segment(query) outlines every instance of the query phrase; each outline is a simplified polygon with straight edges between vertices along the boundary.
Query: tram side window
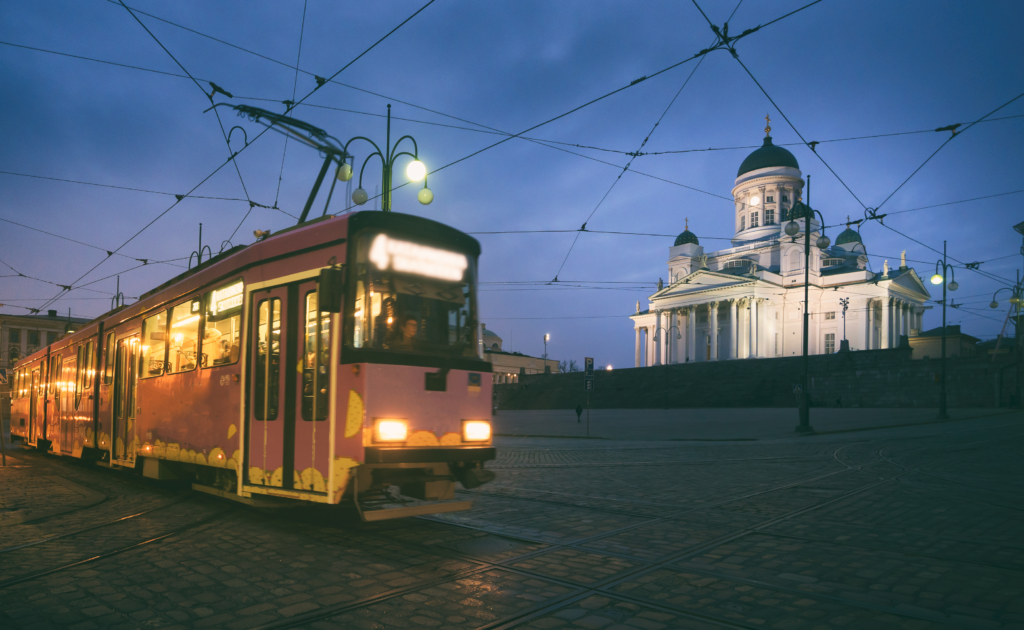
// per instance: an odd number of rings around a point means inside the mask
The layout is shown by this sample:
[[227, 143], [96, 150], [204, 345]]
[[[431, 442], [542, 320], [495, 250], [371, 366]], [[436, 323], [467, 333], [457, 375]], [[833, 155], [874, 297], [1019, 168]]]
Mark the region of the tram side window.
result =
[[167, 342], [167, 311], [162, 311], [144, 320], [142, 339], [142, 366], [140, 378], [150, 378], [162, 375], [165, 371]]
[[170, 322], [170, 344], [167, 369], [168, 373], [179, 373], [193, 370], [197, 364], [199, 344], [200, 305], [199, 299], [177, 305], [172, 308]]
[[103, 384], [108, 385], [112, 383], [115, 363], [115, 333], [109, 332], [106, 338], [106, 347], [104, 353], [104, 363]]
[[275, 298], [259, 302], [259, 323], [256, 331], [257, 337], [257, 347], [255, 361], [254, 388], [254, 413], [257, 420], [266, 421], [275, 420], [278, 415], [280, 372], [281, 300]]
[[62, 355], [59, 354], [50, 358], [48, 386], [48, 392], [52, 394], [57, 392], [59, 387], [60, 369], [62, 362]]
[[204, 367], [214, 367], [232, 364], [238, 361], [240, 353], [241, 325], [241, 317], [243, 297], [243, 281], [236, 282], [205, 294], [206, 316], [202, 350], [202, 363]]
[[83, 394], [86, 390], [91, 388], [93, 374], [94, 358], [93, 342], [91, 341], [79, 346], [77, 358], [76, 391], [75, 407], [79, 405]]
[[313, 419], [315, 406], [315, 420], [320, 421], [327, 420], [328, 414], [330, 345], [330, 333], [331, 313], [318, 311], [318, 292], [312, 291], [306, 294], [304, 326], [304, 349], [302, 361], [303, 376], [302, 415], [303, 420], [309, 421]]

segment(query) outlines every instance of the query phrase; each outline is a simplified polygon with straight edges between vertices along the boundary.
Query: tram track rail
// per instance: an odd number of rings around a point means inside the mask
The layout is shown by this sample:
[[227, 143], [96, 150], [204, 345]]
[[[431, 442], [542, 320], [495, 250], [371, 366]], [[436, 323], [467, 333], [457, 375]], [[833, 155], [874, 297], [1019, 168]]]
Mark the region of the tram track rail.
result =
[[54, 541], [74, 536], [91, 531], [117, 524], [148, 515], [149, 514], [181, 503], [191, 498], [190, 496], [186, 495], [175, 500], [153, 508], [125, 516], [105, 522], [85, 527], [69, 532], [64, 533], [17, 545], [0, 548], [0, 555], [29, 547]]
[[[636, 572], [654, 568], [675, 561], [678, 554], [674, 554], [663, 560], [654, 562], [630, 556], [585, 548], [580, 546], [588, 542], [667, 520], [679, 515], [691, 513], [750, 498], [795, 487], [839, 474], [849, 472], [852, 468], [844, 464], [844, 469], [790, 482], [771, 488], [741, 495], [703, 506], [676, 511], [664, 516], [650, 519], [565, 543], [560, 543], [492, 530], [430, 517], [419, 518], [447, 525], [479, 531], [509, 539], [544, 546], [536, 550], [497, 561], [488, 561], [448, 549], [439, 552], [436, 547], [428, 547], [432, 553], [476, 563], [480, 566], [450, 576], [387, 591], [360, 602], [351, 602], [306, 613], [289, 620], [282, 620], [258, 626], [254, 630], [281, 630], [297, 627], [370, 606], [436, 585], [456, 581], [496, 569], [540, 579], [584, 592], [580, 598], [601, 587], [582, 587], [577, 583], [511, 565], [559, 548], [564, 548], [628, 559], [641, 565]], [[699, 615], [695, 615], [643, 601], [644, 606], [669, 610], [674, 614], [737, 628], [752, 628], [756, 627]], [[423, 547], [375, 534], [368, 534], [372, 537], [424, 551]], [[802, 513], [825, 503], [844, 498], [853, 492], [848, 492], [842, 495], [796, 511]], [[712, 548], [726, 542], [726, 539], [716, 539], [698, 548], [698, 554], [708, 545]], [[510, 621], [506, 619], [482, 626], [481, 629], [502, 627]], [[759, 525], [767, 526], [785, 517], [775, 517]], [[882, 484], [884, 480], [871, 482], [867, 487]], [[567, 602], [559, 599], [556, 607], [564, 606]], [[521, 614], [533, 615], [535, 610], [531, 609]], [[852, 443], [839, 447], [840, 451], [856, 443]], [[572, 594], [562, 599], [572, 599], [576, 594]], [[863, 486], [853, 491], [858, 492], [867, 488]], [[614, 594], [615, 598], [624, 599], [621, 595]]]
[[225, 510], [204, 517], [196, 521], [174, 528], [167, 532], [133, 543], [88, 556], [57, 566], [13, 578], [0, 582], [0, 591], [13, 586], [38, 579], [42, 577], [115, 556], [156, 543], [168, 538], [199, 527], [237, 510], [234, 506]]
[[[611, 590], [618, 584], [661, 568], [691, 571], [690, 567], [680, 567], [677, 563], [753, 533], [774, 535], [761, 530], [910, 475], [928, 463], [905, 465], [884, 456], [887, 445], [874, 451], [875, 462], [858, 464], [842, 457], [844, 450], [867, 442], [848, 443], [831, 452], [831, 457], [844, 468], [801, 479], [705, 505], [698, 506], [563, 543], [519, 535], [500, 530], [428, 517], [422, 518], [448, 526], [464, 528], [541, 546], [536, 550], [495, 561], [488, 561], [468, 553], [397, 539], [382, 533], [357, 532], [361, 536], [367, 536], [415, 550], [466, 561], [475, 565], [449, 575], [381, 592], [359, 601], [336, 605], [260, 626], [263, 630], [293, 628], [375, 605], [412, 592], [473, 577], [489, 571], [500, 570], [532, 577], [573, 589], [569, 594], [549, 600], [510, 616], [481, 626], [493, 630], [512, 628], [596, 594], [679, 616], [732, 628], [749, 628], [760, 627], [712, 615], [696, 613]], [[766, 494], [812, 483], [821, 479], [855, 471], [867, 474], [863, 468], [885, 461], [901, 470], [895, 474], [890, 474], [833, 496], [738, 529], [655, 561], [583, 547], [586, 543], [673, 518]], [[560, 548], [570, 549], [628, 559], [639, 565], [634, 569], [619, 573], [590, 586], [513, 565], [535, 556], [549, 553]], [[878, 610], [901, 617], [935, 622], [943, 620], [931, 614], [923, 615], [883, 606], [867, 605], [861, 600], [830, 596], [781, 586], [777, 584], [736, 577], [722, 573], [706, 572], [715, 577], [739, 581], [745, 580], [773, 590], [797, 593], [804, 597], [825, 599], [860, 609]], [[48, 574], [129, 551], [199, 526], [231, 511], [227, 510], [145, 541], [0, 584], [0, 588], [42, 577]], [[965, 559], [904, 552], [908, 554], [960, 563], [970, 563]], [[879, 552], [902, 553], [891, 549], [877, 547]], [[823, 540], [805, 539], [811, 542], [832, 542]], [[577, 510], [581, 506], [561, 504]], [[959, 448], [966, 445], [956, 444], [951, 448]], [[988, 565], [1017, 570], [1019, 568]], [[864, 547], [852, 544], [845, 546]]]

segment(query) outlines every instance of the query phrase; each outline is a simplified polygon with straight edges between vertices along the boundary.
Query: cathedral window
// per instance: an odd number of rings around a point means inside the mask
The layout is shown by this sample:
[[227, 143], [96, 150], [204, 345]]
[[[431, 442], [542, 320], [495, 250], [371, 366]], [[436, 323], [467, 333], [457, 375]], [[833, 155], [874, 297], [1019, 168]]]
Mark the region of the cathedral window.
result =
[[835, 353], [835, 333], [829, 333], [825, 334], [825, 338], [824, 342], [825, 348], [825, 354], [831, 354]]
[[833, 312], [828, 312], [824, 313], [824, 319], [827, 320], [835, 320], [836, 316], [836, 311], [831, 311]]
[[765, 210], [765, 216], [764, 225], [773, 225], [775, 222], [775, 213], [774, 208], [770, 208], [766, 207]]
[[739, 231], [741, 231], [745, 230], [745, 216], [740, 216], [740, 220]]
[[766, 196], [766, 203], [774, 203], [774, 196], [768, 195], [770, 196]]
[[759, 226], [758, 219], [758, 212], [752, 212], [750, 215], [750, 227], [755, 228]]
[[787, 209], [783, 206], [780, 211], [780, 222], [785, 222], [787, 219]]
[[786, 195], [782, 195], [782, 202], [788, 202], [789, 200], [788, 196]]

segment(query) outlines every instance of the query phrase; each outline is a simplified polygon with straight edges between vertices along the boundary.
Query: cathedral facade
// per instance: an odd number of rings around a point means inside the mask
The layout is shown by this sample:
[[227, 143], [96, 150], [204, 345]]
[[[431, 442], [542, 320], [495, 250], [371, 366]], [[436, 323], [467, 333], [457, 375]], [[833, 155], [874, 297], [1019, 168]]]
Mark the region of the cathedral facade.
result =
[[[802, 355], [805, 278], [805, 221], [811, 221], [808, 310], [809, 314], [808, 354], [834, 353], [847, 345], [850, 350], [881, 349], [899, 346], [902, 337], [918, 333], [930, 294], [919, 276], [902, 259], [899, 268], [889, 268], [887, 260], [880, 273], [869, 270], [867, 252], [859, 232], [848, 227], [823, 249], [817, 246], [823, 226], [802, 199], [804, 181], [795, 156], [766, 136], [763, 145], [743, 160], [733, 186], [735, 233], [728, 248], [707, 253], [687, 225], [668, 252], [668, 284], [659, 283], [659, 290], [648, 298], [647, 310], [638, 302], [633, 319], [636, 339], [636, 366]], [[795, 236], [787, 236], [784, 227], [793, 220], [800, 227]]]

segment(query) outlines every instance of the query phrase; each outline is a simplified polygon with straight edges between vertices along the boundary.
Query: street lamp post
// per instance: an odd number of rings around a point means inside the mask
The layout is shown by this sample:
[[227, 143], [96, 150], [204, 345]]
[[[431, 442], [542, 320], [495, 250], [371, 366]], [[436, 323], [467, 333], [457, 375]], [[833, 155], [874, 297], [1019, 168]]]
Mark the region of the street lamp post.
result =
[[[1021, 343], [1019, 326], [1020, 318], [1020, 309], [1022, 301], [1024, 301], [1024, 287], [1020, 280], [1020, 273], [1018, 270], [1017, 277], [1017, 281], [1014, 287], [1004, 287], [996, 291], [993, 295], [992, 301], [989, 307], [993, 309], [998, 308], [999, 304], [996, 299], [999, 293], [1006, 291], [1010, 291], [1012, 296], [1008, 299], [1011, 305], [1011, 312], [1015, 311], [1014, 332], [1015, 340], [1014, 344], [1015, 366], [1015, 387], [1014, 387], [1016, 403], [1019, 407], [1021, 405], [1019, 364], [1020, 364]], [[1000, 388], [1002, 382], [1000, 373]], [[1022, 247], [1022, 253], [1024, 253], [1024, 247]]]
[[[418, 146], [415, 139], [410, 135], [403, 136], [392, 146], [390, 142], [391, 112], [391, 105], [387, 104], [387, 121], [386, 142], [383, 150], [369, 138], [357, 136], [345, 143], [343, 150], [345, 155], [349, 155], [348, 147], [353, 141], [362, 140], [371, 144], [375, 150], [363, 162], [359, 176], [359, 187], [352, 193], [352, 201], [358, 205], [366, 203], [368, 196], [362, 185], [363, 172], [370, 159], [376, 155], [382, 162], [382, 182], [383, 186], [381, 210], [390, 213], [392, 204], [392, 188], [393, 170], [396, 159], [404, 155], [414, 158], [405, 171], [411, 181], [424, 180], [424, 188], [416, 195], [421, 204], [428, 205], [433, 201], [433, 193], [427, 186], [425, 165], [418, 159]], [[349, 181], [352, 176], [352, 166], [345, 162], [338, 166], [337, 177], [340, 181]], [[413, 152], [399, 151], [399, 147], [406, 138], [413, 144]]]
[[[796, 428], [797, 433], [813, 433], [809, 421], [809, 356], [808, 352], [809, 334], [809, 271], [811, 224], [816, 214], [821, 219], [822, 231], [825, 223], [821, 213], [812, 209], [809, 205], [800, 203], [799, 199], [792, 209], [791, 214], [801, 206], [805, 225], [804, 237], [805, 257], [805, 289], [803, 315], [803, 366], [802, 389], [799, 395], [799, 424]], [[795, 241], [801, 227], [795, 221], [799, 216], [792, 218], [785, 228], [785, 233]], [[822, 250], [827, 248], [830, 244], [830, 239], [823, 233], [816, 241], [815, 246]], [[810, 189], [810, 176], [808, 176], [808, 202]]]
[[[951, 291], [957, 290], [958, 285], [955, 281], [955, 273], [953, 267], [947, 263], [946, 242], [944, 240], [943, 259], [937, 261], [935, 274], [931, 278], [932, 284], [943, 284], [942, 313], [941, 367], [941, 380], [938, 419], [942, 420], [949, 419], [947, 412], [946, 369], [946, 338], [947, 334], [946, 325], [946, 314], [947, 288]], [[951, 275], [948, 284], [945, 279], [947, 271]]]
[[[656, 342], [660, 341], [659, 336], [659, 331], [665, 331], [668, 336], [666, 340], [671, 338], [671, 329], [677, 329], [676, 339], [678, 340], [682, 338], [680, 333], [678, 331], [680, 330], [679, 326], [673, 324], [673, 325], [667, 328], [663, 327], [655, 327], [654, 341]], [[670, 346], [666, 343], [665, 356], [663, 359], [665, 365], [669, 364], [667, 355], [670, 353]]]
[[844, 297], [839, 300], [842, 307], [843, 324], [844, 328], [843, 334], [843, 338], [840, 349], [841, 351], [845, 350], [849, 350], [849, 346], [846, 331], [846, 313], [849, 307], [849, 297]]
[[544, 360], [547, 360], [548, 356], [546, 348], [547, 343], [550, 339], [550, 335], [549, 334], [545, 334], [543, 338], [544, 346], [544, 352], [543, 356]]

